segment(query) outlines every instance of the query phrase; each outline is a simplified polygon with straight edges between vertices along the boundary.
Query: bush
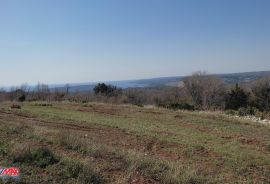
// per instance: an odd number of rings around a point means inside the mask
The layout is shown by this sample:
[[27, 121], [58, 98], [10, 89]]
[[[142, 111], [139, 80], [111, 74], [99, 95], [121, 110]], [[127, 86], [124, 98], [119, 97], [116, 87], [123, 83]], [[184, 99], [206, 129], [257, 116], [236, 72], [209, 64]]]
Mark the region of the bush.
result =
[[131, 104], [134, 105], [141, 107], [145, 104], [146, 100], [146, 98], [144, 92], [144, 91], [136, 89], [129, 89], [125, 91], [126, 98], [127, 96], [126, 102]]
[[52, 105], [53, 104], [49, 103], [43, 102], [45, 103], [36, 103], [32, 105], [37, 106], [41, 106], [46, 107], [49, 106], [47, 107], [52, 107]]
[[94, 88], [94, 90], [93, 88], [94, 92], [96, 95], [100, 94], [100, 95], [112, 97], [113, 96], [117, 96], [121, 94], [122, 94], [122, 89], [118, 88], [116, 86], [108, 85], [104, 84], [106, 83], [98, 83]]
[[264, 111], [263, 112], [258, 110], [255, 112], [255, 116], [261, 118], [262, 120], [265, 119], [270, 119], [270, 112]]
[[14, 151], [13, 154], [13, 162], [16, 163], [25, 163], [40, 167], [40, 168], [44, 168], [48, 166], [56, 163], [59, 161], [53, 153], [52, 151], [45, 147], [37, 148], [32, 148], [29, 147], [25, 148], [20, 148]]
[[89, 183], [93, 184], [97, 184], [104, 183], [103, 179], [101, 175], [95, 171], [95, 169], [88, 165], [84, 164], [82, 169], [79, 174], [78, 179], [80, 182], [81, 183], [89, 184]]
[[182, 110], [192, 110], [192, 111], [196, 109], [194, 105], [191, 105], [187, 103], [170, 103], [168, 104], [158, 104], [159, 107], [162, 107], [175, 110], [181, 109]]
[[248, 106], [249, 107], [244, 108], [246, 107], [242, 107], [238, 109], [238, 115], [240, 116], [244, 116], [255, 115], [258, 110], [256, 108]]
[[90, 104], [82, 102], [82, 107], [91, 107], [92, 109], [93, 105], [91, 104]]
[[63, 169], [61, 171], [61, 175], [65, 177], [66, 178], [77, 178], [79, 176], [80, 172], [81, 171], [83, 167], [82, 163], [76, 160], [71, 159], [69, 158], [65, 158], [67, 159], [63, 159], [60, 164], [61, 165]]
[[247, 107], [249, 100], [249, 94], [241, 88], [236, 84], [235, 88], [230, 91], [227, 95], [226, 100], [226, 105], [225, 103], [226, 109], [230, 109], [237, 110], [242, 107]]
[[95, 171], [95, 169], [89, 165], [83, 163], [78, 160], [69, 158], [65, 158], [60, 163], [62, 170], [60, 171], [62, 176], [68, 179], [73, 178], [78, 180], [78, 183], [89, 183], [96, 184], [103, 183], [103, 180], [99, 173]]
[[12, 104], [11, 107], [11, 109], [21, 109], [21, 105], [17, 104]]
[[25, 94], [22, 94], [18, 99], [19, 102], [23, 102], [27, 99], [26, 98]]
[[225, 110], [225, 114], [230, 115], [237, 115], [239, 113], [237, 111], [230, 109], [229, 110]]
[[186, 110], [195, 110], [195, 107], [194, 106], [187, 103], [172, 103], [168, 105], [167, 108], [174, 109], [175, 110], [179, 109]]

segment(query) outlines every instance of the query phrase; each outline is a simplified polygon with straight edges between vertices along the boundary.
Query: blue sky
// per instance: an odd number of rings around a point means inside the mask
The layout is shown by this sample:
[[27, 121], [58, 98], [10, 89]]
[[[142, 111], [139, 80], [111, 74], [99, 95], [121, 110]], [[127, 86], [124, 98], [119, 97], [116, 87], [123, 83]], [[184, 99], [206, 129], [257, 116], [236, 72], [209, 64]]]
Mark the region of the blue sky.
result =
[[266, 70], [270, 70], [270, 0], [105, 0], [0, 0], [0, 86], [18, 85], [25, 82], [32, 84], [43, 82], [48, 84], [134, 79], [166, 76], [187, 75], [194, 71], [203, 70], [212, 73], [221, 73]]

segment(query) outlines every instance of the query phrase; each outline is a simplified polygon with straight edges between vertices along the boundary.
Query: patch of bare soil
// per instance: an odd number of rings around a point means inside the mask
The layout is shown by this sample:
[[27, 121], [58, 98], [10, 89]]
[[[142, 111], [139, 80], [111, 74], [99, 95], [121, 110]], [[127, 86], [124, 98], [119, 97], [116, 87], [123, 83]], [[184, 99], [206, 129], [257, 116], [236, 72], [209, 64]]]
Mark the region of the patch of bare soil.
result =
[[56, 107], [60, 109], [71, 110], [83, 112], [87, 112], [98, 113], [104, 115], [108, 115], [119, 116], [123, 114], [123, 108], [118, 107], [111, 105], [105, 106], [101, 106], [97, 105], [89, 106], [84, 107], [80, 105], [74, 105], [70, 106], [66, 106]]
[[104, 115], [118, 116], [129, 117], [134, 117], [134, 115], [139, 113], [140, 115], [144, 113], [144, 114], [161, 115], [165, 113], [158, 111], [157, 111], [153, 109], [134, 108], [112, 105], [103, 106], [105, 105], [96, 105], [86, 106], [84, 107], [80, 105], [73, 105], [71, 106], [65, 106], [57, 107], [57, 108], [69, 110], [73, 110], [83, 112], [89, 112], [96, 113]]

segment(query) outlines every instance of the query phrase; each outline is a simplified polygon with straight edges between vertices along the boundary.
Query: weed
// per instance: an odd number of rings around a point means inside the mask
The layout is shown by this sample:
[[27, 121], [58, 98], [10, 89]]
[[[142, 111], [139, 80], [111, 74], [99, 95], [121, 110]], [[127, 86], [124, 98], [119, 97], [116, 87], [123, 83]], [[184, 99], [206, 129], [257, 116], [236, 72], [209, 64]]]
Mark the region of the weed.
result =
[[56, 140], [58, 143], [60, 145], [68, 149], [69, 149], [81, 152], [85, 152], [86, 146], [86, 142], [84, 138], [79, 137], [79, 134], [75, 134], [70, 131], [60, 131], [62, 132], [58, 132], [56, 138], [57, 138]]

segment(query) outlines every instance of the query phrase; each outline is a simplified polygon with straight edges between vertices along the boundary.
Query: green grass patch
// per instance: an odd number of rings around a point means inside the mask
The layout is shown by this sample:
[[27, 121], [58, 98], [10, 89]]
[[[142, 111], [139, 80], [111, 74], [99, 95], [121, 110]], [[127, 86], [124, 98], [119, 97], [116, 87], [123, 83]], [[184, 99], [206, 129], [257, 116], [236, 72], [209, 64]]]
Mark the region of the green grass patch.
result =
[[45, 147], [37, 147], [25, 146], [21, 145], [23, 146], [19, 146], [13, 149], [12, 153], [12, 157], [13, 163], [28, 164], [42, 168], [44, 168], [50, 165], [52, 165], [58, 162], [59, 160], [59, 158], [49, 149]]
[[70, 158], [63, 158], [60, 163], [59, 167], [61, 168], [60, 173], [61, 176], [67, 180], [73, 180], [76, 182], [84, 184], [90, 184], [88, 183], [95, 184], [100, 184], [105, 182], [103, 178], [102, 177], [90, 163], [85, 163], [79, 160]]

